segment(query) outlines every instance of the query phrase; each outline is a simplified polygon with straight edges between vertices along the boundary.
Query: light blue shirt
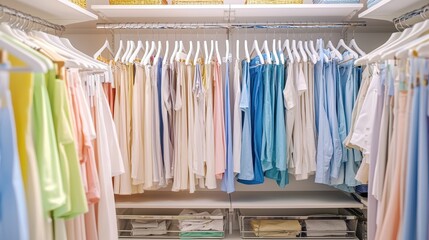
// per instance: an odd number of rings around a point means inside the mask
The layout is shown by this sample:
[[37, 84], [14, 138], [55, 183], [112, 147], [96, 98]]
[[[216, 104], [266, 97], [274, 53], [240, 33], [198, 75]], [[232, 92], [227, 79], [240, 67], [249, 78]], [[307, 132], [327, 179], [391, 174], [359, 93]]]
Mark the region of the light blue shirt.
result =
[[272, 97], [273, 93], [271, 89], [274, 81], [272, 78], [273, 64], [266, 64], [264, 69], [263, 84], [263, 121], [262, 126], [263, 124], [262, 131], [262, 154], [261, 158], [262, 164], [262, 168], [264, 172], [273, 168], [273, 162], [272, 158], [273, 148], [273, 135], [274, 131], [273, 116], [273, 101]]
[[317, 183], [330, 184], [330, 179], [331, 159], [333, 155], [333, 146], [332, 137], [329, 125], [328, 117], [326, 112], [328, 108], [327, 104], [327, 100], [325, 88], [326, 86], [324, 60], [323, 42], [321, 40], [319, 43], [319, 52], [320, 60], [316, 63], [315, 68], [314, 74], [315, 88], [315, 115], [316, 119], [317, 141], [317, 147], [316, 164], [317, 162], [315, 181]]
[[233, 159], [232, 144], [231, 113], [230, 104], [230, 100], [229, 73], [230, 75], [229, 68], [229, 62], [226, 62], [225, 81], [224, 103], [225, 121], [225, 127], [226, 149], [226, 168], [225, 173], [223, 177], [221, 186], [221, 190], [226, 192], [231, 193], [235, 191], [234, 180], [234, 166]]
[[289, 183], [286, 161], [287, 153], [286, 151], [287, 147], [286, 134], [285, 117], [285, 113], [283, 95], [283, 90], [285, 86], [285, 66], [282, 64], [278, 65], [274, 65], [274, 69], [273, 71], [275, 78], [272, 80], [274, 87], [273, 95], [274, 99], [274, 113], [273, 111], [274, 119], [274, 129], [273, 158], [273, 168], [265, 172], [265, 176], [276, 181], [279, 186], [283, 188]]
[[0, 235], [2, 239], [25, 240], [29, 239], [29, 230], [24, 190], [16, 139], [16, 130], [13, 112], [11, 96], [8, 86], [8, 76], [1, 76], [0, 81], [0, 168]]
[[252, 136], [251, 111], [250, 109], [251, 105], [250, 86], [250, 80], [249, 63], [243, 59], [242, 64], [242, 82], [241, 91], [240, 108], [242, 112], [242, 117], [243, 121], [242, 128], [242, 142], [241, 149], [240, 172], [238, 175], [238, 180], [252, 180], [254, 177], [253, 161]]

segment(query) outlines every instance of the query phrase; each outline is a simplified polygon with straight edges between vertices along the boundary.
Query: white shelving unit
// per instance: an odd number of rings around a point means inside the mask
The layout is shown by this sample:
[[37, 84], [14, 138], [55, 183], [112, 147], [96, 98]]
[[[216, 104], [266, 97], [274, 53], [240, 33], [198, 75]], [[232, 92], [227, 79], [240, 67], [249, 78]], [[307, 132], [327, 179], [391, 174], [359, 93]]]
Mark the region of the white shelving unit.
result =
[[187, 208], [194, 209], [229, 209], [231, 206], [229, 197], [227, 194], [218, 192], [197, 192], [192, 194], [185, 192], [158, 192], [155, 191], [151, 192], [146, 192], [140, 195], [124, 196], [116, 196], [115, 202], [116, 204], [116, 208], [131, 208], [162, 209], [183, 209]]
[[2, 0], [1, 3], [9, 7], [21, 10], [32, 15], [39, 17], [55, 24], [65, 25], [84, 22], [90, 21], [98, 19], [98, 16], [91, 12], [75, 4], [68, 0]]
[[345, 193], [338, 191], [295, 191], [293, 192], [263, 192], [256, 194], [253, 192], [236, 192], [231, 195], [231, 204], [233, 209], [324, 209], [347, 208], [357, 208], [362, 209], [363, 205]]
[[398, 17], [405, 13], [406, 13], [415, 9], [423, 6], [429, 2], [426, 0], [381, 0], [381, 1], [359, 14], [359, 18], [373, 19], [391, 21], [396, 17]]
[[195, 20], [195, 18], [202, 18], [202, 20], [209, 18], [217, 18], [226, 20], [230, 19], [255, 18], [286, 18], [297, 17], [308, 18], [309, 16], [320, 21], [320, 17], [331, 19], [342, 20], [353, 15], [364, 6], [361, 4], [287, 4], [283, 5], [269, 4], [246, 5], [240, 4], [233, 4], [231, 5], [212, 5], [208, 6], [196, 5], [155, 5], [151, 6], [133, 5], [92, 5], [92, 9], [99, 14], [107, 19], [114, 18], [156, 18], [172, 19], [177, 18], [186, 18]]

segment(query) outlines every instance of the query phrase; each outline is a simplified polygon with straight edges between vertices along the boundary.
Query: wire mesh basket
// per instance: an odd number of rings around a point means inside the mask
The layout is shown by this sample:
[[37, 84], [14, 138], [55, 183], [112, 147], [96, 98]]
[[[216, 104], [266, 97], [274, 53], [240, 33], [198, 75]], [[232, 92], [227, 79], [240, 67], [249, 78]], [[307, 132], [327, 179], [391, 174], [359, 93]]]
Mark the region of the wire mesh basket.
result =
[[87, 5], [87, 1], [85, 0], [71, 0], [71, 2], [85, 9], [86, 9]]
[[[248, 215], [240, 211], [238, 216], [239, 220], [240, 234], [242, 239], [304, 239], [308, 238], [313, 239], [343, 239], [356, 239], [357, 217], [353, 215], [336, 215], [300, 216], [276, 216]], [[307, 226], [308, 221], [313, 221], [322, 222], [326, 225], [330, 223], [335, 224], [339, 221], [343, 221], [347, 229], [340, 230], [330, 229], [317, 230], [311, 229]]]
[[177, 5], [211, 5], [218, 4], [222, 4], [225, 2], [222, 0], [173, 0], [172, 3], [172, 4]]
[[[224, 239], [227, 227], [228, 217], [225, 210], [222, 210], [222, 216], [200, 216], [196, 215], [192, 216], [186, 216], [175, 214], [158, 215], [146, 214], [137, 214], [129, 211], [119, 215], [117, 215], [118, 225], [118, 231], [119, 239], [179, 239]], [[220, 221], [223, 227], [222, 231], [218, 230], [180, 230], [180, 221], [194, 222], [196, 224], [202, 223], [207, 224], [211, 221]], [[163, 223], [166, 225], [165, 229], [153, 228], [141, 229], [135, 228], [136, 221], [142, 224]]]
[[165, 5], [169, 3], [165, 0], [109, 0], [110, 5]]
[[313, 0], [313, 4], [353, 4], [360, 3], [360, 0]]
[[303, 0], [246, 0], [246, 4], [303, 4]]

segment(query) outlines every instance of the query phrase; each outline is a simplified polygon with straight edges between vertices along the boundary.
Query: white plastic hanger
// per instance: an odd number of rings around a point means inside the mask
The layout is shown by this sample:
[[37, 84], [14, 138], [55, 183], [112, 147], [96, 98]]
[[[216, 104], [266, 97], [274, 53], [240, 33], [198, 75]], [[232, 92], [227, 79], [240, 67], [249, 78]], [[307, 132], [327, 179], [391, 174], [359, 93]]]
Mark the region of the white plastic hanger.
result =
[[165, 41], [166, 47], [164, 55], [163, 63], [164, 65], [167, 64], [168, 59], [169, 47], [169, 42], [167, 39], [166, 43]]
[[[429, 41], [427, 41], [416, 48], [416, 51], [419, 57], [422, 57], [429, 58]], [[428, 36], [427, 34], [426, 36]]]
[[64, 46], [73, 51], [87, 60], [94, 63], [94, 64], [98, 65], [98, 68], [102, 70], [107, 70], [108, 67], [107, 64], [100, 62], [92, 58], [86, 54], [75, 48], [71, 43], [69, 39], [65, 38], [59, 38], [58, 36], [58, 39], [62, 42]]
[[111, 56], [114, 57], [114, 54], [107, 39], [106, 39], [104, 43], [100, 49], [93, 55], [94, 59], [97, 59], [105, 49], [107, 49]]
[[157, 66], [160, 56], [162, 49], [162, 45], [161, 41], [158, 41], [157, 52], [155, 56], [153, 65], [156, 66]]
[[128, 61], [129, 63], [133, 63], [137, 57], [139, 52], [142, 50], [144, 50], [143, 46], [143, 42], [140, 40], [138, 40], [136, 49], [134, 51]]
[[215, 41], [215, 45], [216, 57], [219, 64], [220, 65], [222, 64], [220, 52], [219, 54], [219, 50], [218, 41]]
[[156, 45], [154, 41], [151, 42], [151, 47], [149, 52], [146, 56], [142, 61], [141, 64], [146, 65], [148, 65], [150, 62], [151, 57], [152, 57], [154, 52], [156, 49]]
[[246, 60], [249, 64], [250, 62], [250, 55], [249, 53], [247, 40], [245, 40], [244, 42], [245, 52]]
[[123, 64], [125, 62], [125, 58], [127, 55], [130, 49], [130, 42], [128, 39], [126, 45], [126, 49], [125, 51], [120, 59], [120, 60]]
[[306, 63], [308, 61], [308, 57], [303, 47], [303, 45], [302, 41], [298, 41], [298, 49], [301, 54], [302, 58], [302, 61]]
[[312, 54], [315, 58], [316, 61], [320, 60], [319, 59], [319, 55], [314, 46], [314, 44], [313, 40], [310, 40], [309, 43], [309, 49], [311, 50]]
[[194, 65], [197, 65], [200, 52], [201, 45], [199, 40], [198, 42], [197, 40], [197, 47], [196, 52], [194, 58]]
[[371, 52], [364, 56], [360, 58], [355, 61], [355, 66], [360, 66], [364, 65], [368, 63], [371, 56], [375, 55], [379, 50], [393, 42], [401, 36], [401, 34], [400, 32], [396, 32], [392, 34], [391, 35], [387, 41], [383, 44]]
[[424, 34], [429, 31], [429, 20], [426, 20], [426, 21], [415, 24], [412, 28], [410, 33], [399, 39], [394, 43], [390, 45], [386, 48], [382, 54], [379, 54], [370, 61], [375, 61], [391, 59], [395, 56], [396, 52], [402, 49], [404, 49], [404, 46], [408, 43], [420, 37]]
[[240, 59], [240, 42], [237, 38], [236, 43], [236, 59]]
[[276, 39], [273, 39], [272, 47], [272, 51], [274, 60], [274, 63], [277, 65], [279, 65], [280, 62], [279, 59], [276, 48], [277, 43]]
[[395, 57], [399, 59], [409, 58], [407, 57], [412, 56], [417, 47], [426, 42], [429, 41], [429, 34], [427, 34], [406, 44], [402, 47], [401, 47], [399, 51], [396, 52]]
[[119, 43], [119, 47], [117, 52], [116, 53], [115, 58], [115, 62], [117, 62], [121, 56], [122, 50], [124, 48], [124, 44], [122, 40], [120, 40]]
[[214, 50], [214, 42], [215, 41], [211, 40], [211, 44], [209, 56], [208, 60], [209, 62], [210, 63], [212, 59]]
[[265, 40], [263, 44], [263, 48], [265, 53], [267, 57], [266, 60], [268, 64], [272, 64], [271, 56], [270, 51], [269, 49], [267, 40]]
[[176, 40], [175, 42], [173, 51], [171, 56], [170, 57], [170, 64], [172, 65], [174, 62], [175, 58], [178, 48], [178, 41]]
[[146, 40], [145, 43], [145, 51], [143, 56], [140, 62], [141, 66], [143, 63], [150, 51], [150, 44], [148, 40]]
[[[317, 49], [320, 51], [322, 51], [322, 52], [324, 59], [325, 62], [329, 62], [330, 60], [330, 59], [327, 54], [326, 55], [323, 51], [324, 43], [322, 39], [317, 39], [316, 48]], [[320, 59], [320, 54], [319, 57]]]
[[336, 49], [338, 50], [342, 47], [352, 55], [354, 59], [358, 59], [359, 57], [358, 53], [353, 50], [348, 46], [346, 44], [344, 40], [342, 39], [340, 39], [337, 45]]
[[42, 73], [46, 73], [48, 70], [48, 66], [35, 54], [40, 54], [36, 52], [30, 52], [35, 50], [30, 48], [19, 42], [13, 40], [12, 38], [1, 32], [0, 33], [0, 48], [6, 50], [16, 57], [24, 62], [28, 65], [32, 72]]
[[333, 54], [341, 61], [343, 60], [342, 54], [333, 46], [332, 41], [328, 41], [327, 48], [328, 46], [328, 50], [329, 48]]
[[128, 63], [130, 58], [131, 58], [132, 53], [133, 54], [135, 46], [135, 42], [134, 41], [130, 41], [130, 48], [128, 52], [126, 57], [125, 58], [125, 62]]
[[260, 50], [258, 45], [258, 41], [255, 39], [253, 43], [252, 48], [250, 55], [253, 55], [253, 52], [256, 51], [258, 57], [259, 57], [261, 64], [264, 64], [265, 62]]
[[298, 52], [296, 44], [296, 40], [292, 40], [292, 52], [293, 56], [297, 62], [301, 62], [301, 57]]
[[358, 45], [354, 38], [350, 41], [349, 46], [349, 47], [356, 50], [356, 51], [361, 57], [366, 55], [366, 54]]
[[204, 58], [204, 63], [207, 64], [209, 63], [209, 58], [208, 49], [207, 42], [205, 39], [204, 44], [204, 55], [205, 53], [204, 57], [205, 59]]
[[312, 52], [310, 50], [308, 46], [308, 41], [305, 41], [304, 44], [304, 49], [310, 59], [313, 64], [316, 64], [317, 60], [316, 56], [314, 56]]
[[190, 48], [189, 46], [189, 51], [186, 58], [185, 64], [188, 65], [190, 64], [190, 60], [193, 52], [193, 44], [191, 40], [189, 43]]
[[225, 56], [224, 61], [227, 62], [231, 61], [230, 60], [230, 49], [229, 40], [227, 39], [226, 38], [225, 45], [226, 43], [225, 47], [226, 45]]
[[179, 42], [179, 48], [177, 52], [175, 57], [176, 61], [179, 61], [181, 56], [180, 54], [183, 54], [184, 50], [185, 51], [184, 47], [183, 42], [181, 39]]
[[280, 60], [283, 65], [285, 63], [285, 59], [283, 51], [282, 52], [281, 40], [278, 40], [278, 47], [277, 52], [278, 52], [280, 56]]
[[[401, 55], [403, 56], [407, 56], [408, 54], [408, 50], [415, 47], [419, 45], [423, 42], [426, 42], [426, 39], [424, 37], [428, 35], [429, 31], [429, 20], [425, 20], [427, 21], [422, 22], [420, 27], [414, 31], [415, 37], [414, 35], [412, 39], [411, 37], [406, 41], [404, 41], [404, 44], [399, 46], [396, 50], [397, 51], [393, 50], [391, 51], [395, 51], [395, 56], [398, 57]], [[388, 52], [386, 58], [382, 59], [387, 59], [392, 56]]]
[[292, 52], [290, 46], [290, 42], [287, 38], [283, 44], [283, 53], [285, 49], [287, 53], [287, 56], [290, 62], [293, 63], [295, 62], [294, 55], [293, 57]]

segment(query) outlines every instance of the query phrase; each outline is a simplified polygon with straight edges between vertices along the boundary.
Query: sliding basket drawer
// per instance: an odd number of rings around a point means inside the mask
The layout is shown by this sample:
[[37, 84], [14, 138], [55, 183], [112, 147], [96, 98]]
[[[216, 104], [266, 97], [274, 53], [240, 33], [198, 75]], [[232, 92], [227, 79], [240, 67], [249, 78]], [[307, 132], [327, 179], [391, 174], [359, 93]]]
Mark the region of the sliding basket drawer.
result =
[[353, 215], [322, 215], [300, 216], [277, 216], [249, 215], [238, 212], [239, 225], [241, 238], [246, 239], [356, 239], [357, 217]]

